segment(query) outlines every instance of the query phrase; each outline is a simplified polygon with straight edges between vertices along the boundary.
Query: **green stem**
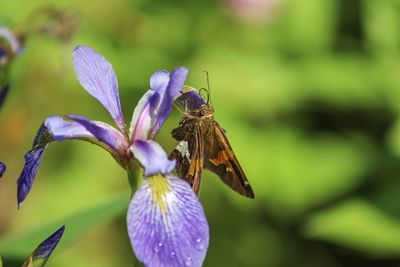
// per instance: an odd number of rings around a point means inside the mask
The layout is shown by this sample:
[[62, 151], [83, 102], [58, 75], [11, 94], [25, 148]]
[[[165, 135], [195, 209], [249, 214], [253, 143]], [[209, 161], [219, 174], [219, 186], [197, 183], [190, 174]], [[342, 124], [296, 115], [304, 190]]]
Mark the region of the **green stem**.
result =
[[[143, 174], [143, 170], [142, 168], [136, 160], [130, 160], [127, 170], [128, 175], [128, 179], [131, 189], [132, 193], [131, 198], [134, 194], [137, 190], [142, 180]], [[133, 259], [134, 267], [144, 267], [144, 265], [137, 259], [135, 255], [133, 255]]]
[[132, 197], [134, 193], [135, 193], [139, 186], [142, 180], [143, 174], [143, 170], [142, 168], [136, 160], [130, 160], [129, 165], [127, 169], [128, 176], [128, 180], [131, 187], [132, 193]]

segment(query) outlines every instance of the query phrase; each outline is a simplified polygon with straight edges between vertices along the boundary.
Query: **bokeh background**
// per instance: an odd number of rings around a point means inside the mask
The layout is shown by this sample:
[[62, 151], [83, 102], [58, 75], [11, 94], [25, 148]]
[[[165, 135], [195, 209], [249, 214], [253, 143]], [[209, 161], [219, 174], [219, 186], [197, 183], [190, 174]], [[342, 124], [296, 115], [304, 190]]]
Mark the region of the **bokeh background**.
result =
[[[125, 117], [129, 120], [136, 103], [149, 86], [149, 77], [154, 71], [182, 65], [191, 69], [188, 84], [198, 88], [207, 86], [203, 70], [210, 72], [212, 101], [217, 121], [225, 128], [232, 146], [255, 191], [255, 200], [246, 199], [232, 191], [207, 170], [204, 174], [201, 198], [210, 224], [211, 240], [204, 266], [282, 267], [297, 266], [317, 267], [400, 266], [400, 1], [390, 0], [245, 0], [185, 1], [101, 0], [97, 1], [3, 0], [0, 4], [0, 24], [26, 34], [25, 50], [6, 67], [11, 89], [0, 114], [0, 160], [7, 164], [8, 170], [0, 181], [0, 253], [5, 267], [19, 266], [26, 256], [44, 239], [64, 223], [67, 227], [64, 237], [48, 262], [47, 267], [100, 267], [133, 266], [133, 258], [125, 226], [125, 216], [130, 194], [126, 174], [105, 151], [88, 143], [69, 141], [49, 144], [32, 190], [21, 210], [17, 212], [16, 181], [24, 164], [23, 155], [29, 150], [37, 130], [44, 119], [52, 115], [79, 114], [111, 123], [108, 112], [79, 85], [72, 67], [72, 50], [76, 44], [89, 45], [102, 54], [112, 63], [117, 74]], [[178, 125], [181, 114], [175, 109], [156, 139], [170, 152], [176, 144], [169, 132]]]

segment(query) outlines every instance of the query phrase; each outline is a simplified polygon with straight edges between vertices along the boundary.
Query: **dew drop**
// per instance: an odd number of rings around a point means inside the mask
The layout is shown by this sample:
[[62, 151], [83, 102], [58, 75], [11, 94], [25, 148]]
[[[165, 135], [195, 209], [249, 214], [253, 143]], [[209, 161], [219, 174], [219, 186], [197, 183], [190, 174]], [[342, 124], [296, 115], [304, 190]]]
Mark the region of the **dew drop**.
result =
[[192, 265], [192, 261], [191, 257], [187, 257], [184, 263], [185, 263], [185, 266], [191, 266]]
[[200, 251], [203, 250], [205, 245], [204, 246], [204, 242], [202, 238], [197, 238], [195, 241], [195, 248]]
[[176, 255], [176, 254], [173, 250], [170, 254], [170, 258], [173, 259], [175, 259]]
[[162, 248], [163, 248], [163, 244], [160, 242], [156, 242], [153, 248], [154, 252], [157, 253], [161, 252]]

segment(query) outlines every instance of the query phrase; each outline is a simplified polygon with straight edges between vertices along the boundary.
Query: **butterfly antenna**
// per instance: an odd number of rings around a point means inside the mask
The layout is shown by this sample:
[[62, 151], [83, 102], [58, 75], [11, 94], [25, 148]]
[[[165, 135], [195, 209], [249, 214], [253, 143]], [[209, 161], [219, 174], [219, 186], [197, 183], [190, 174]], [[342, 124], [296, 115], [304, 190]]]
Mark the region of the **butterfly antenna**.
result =
[[208, 71], [202, 71], [205, 73], [207, 82], [207, 104], [211, 103], [211, 94], [209, 80], [209, 75]]

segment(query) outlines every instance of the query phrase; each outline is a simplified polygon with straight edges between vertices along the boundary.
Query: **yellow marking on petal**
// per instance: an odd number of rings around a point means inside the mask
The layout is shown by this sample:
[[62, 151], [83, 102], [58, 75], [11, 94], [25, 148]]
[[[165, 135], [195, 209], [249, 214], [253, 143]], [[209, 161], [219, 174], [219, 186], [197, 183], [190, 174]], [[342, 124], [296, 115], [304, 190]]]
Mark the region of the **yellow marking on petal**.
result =
[[161, 209], [163, 213], [166, 211], [167, 207], [166, 199], [166, 195], [170, 190], [170, 185], [167, 179], [163, 176], [159, 174], [155, 175], [148, 178], [149, 180], [149, 184], [151, 189], [152, 195], [152, 197], [154, 201]]

